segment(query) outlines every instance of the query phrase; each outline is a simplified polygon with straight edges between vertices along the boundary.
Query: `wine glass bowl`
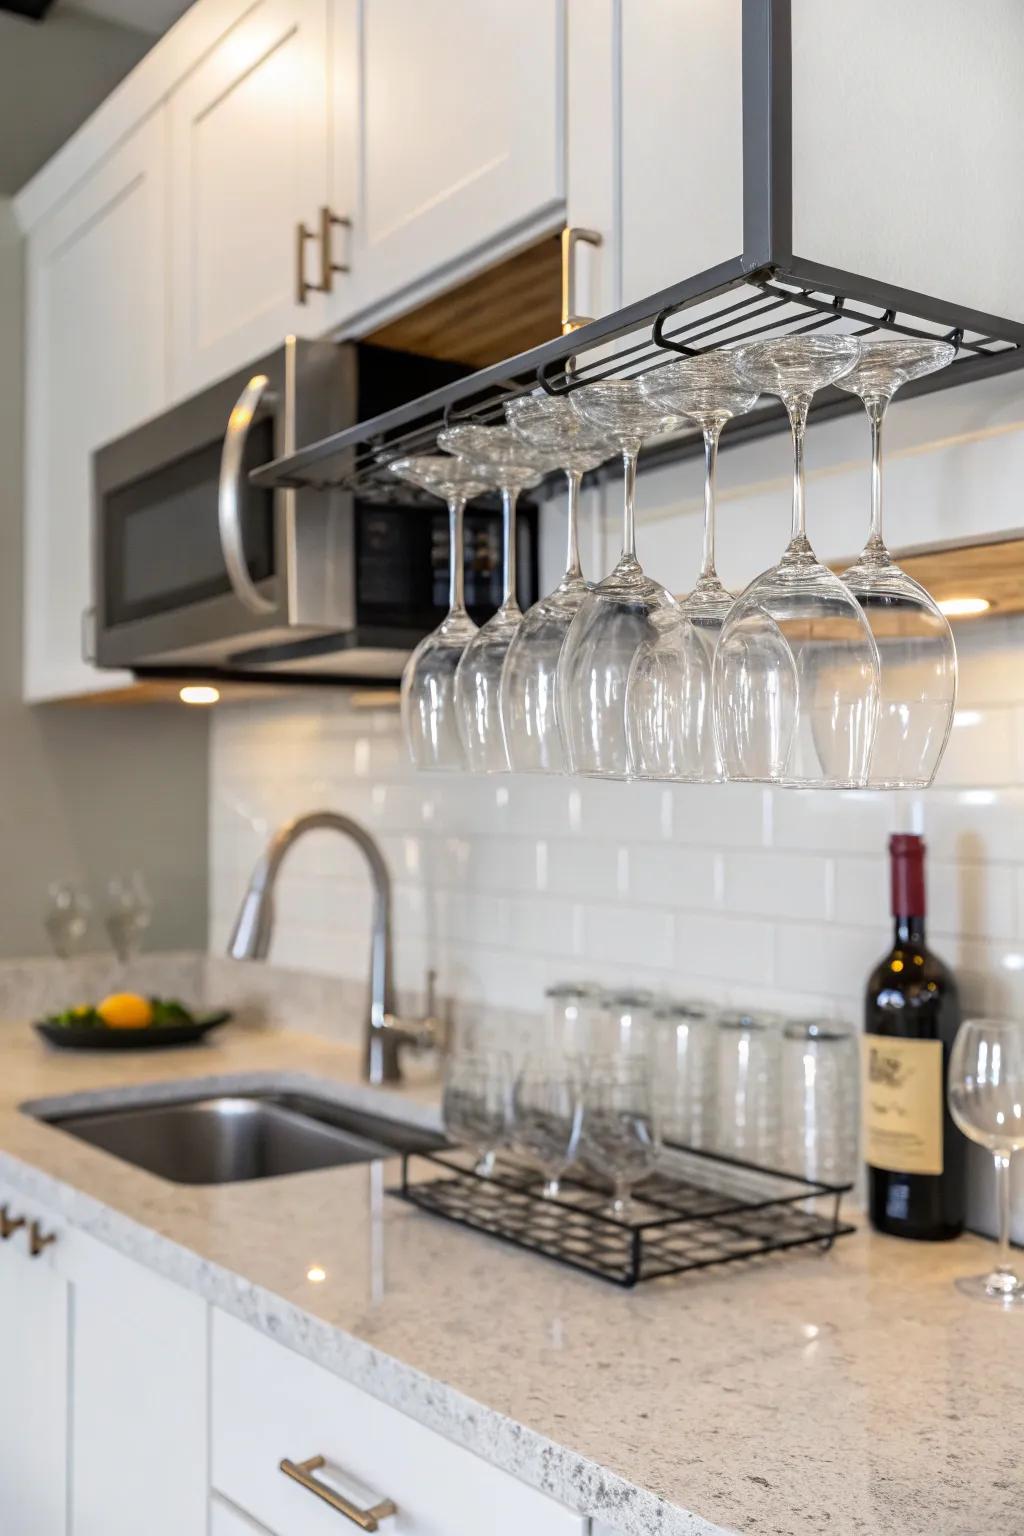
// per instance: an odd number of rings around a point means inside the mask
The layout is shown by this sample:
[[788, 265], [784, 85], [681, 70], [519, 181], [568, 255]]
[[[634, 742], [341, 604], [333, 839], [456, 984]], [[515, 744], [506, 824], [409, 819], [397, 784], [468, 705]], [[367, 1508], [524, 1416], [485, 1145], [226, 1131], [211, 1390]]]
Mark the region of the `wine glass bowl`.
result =
[[566, 569], [556, 589], [529, 608], [510, 645], [503, 669], [500, 701], [505, 741], [512, 771], [562, 772], [565, 764], [557, 713], [557, 669], [567, 632], [591, 586], [583, 576], [579, 555], [578, 522], [580, 485], [583, 475], [606, 460], [611, 450], [599, 441], [565, 399], [529, 395], [505, 404], [509, 426], [533, 449], [553, 457], [566, 474], [568, 490]]
[[714, 716], [719, 750], [727, 779], [765, 780], [800, 787], [861, 787], [866, 783], [878, 715], [879, 667], [877, 645], [856, 597], [815, 555], [806, 534], [803, 447], [808, 408], [815, 392], [850, 371], [860, 357], [860, 341], [847, 335], [795, 335], [758, 340], [734, 349], [735, 364], [752, 389], [779, 395], [790, 417], [794, 455], [792, 527], [790, 541], [779, 563], [755, 579], [737, 600], [723, 625], [714, 661]]
[[463, 653], [478, 629], [464, 607], [463, 511], [466, 502], [493, 488], [496, 483], [450, 455], [417, 455], [390, 461], [390, 473], [447, 502], [449, 514], [449, 611], [442, 623], [416, 646], [405, 665], [401, 681], [401, 710], [404, 735], [414, 766], [421, 771], [453, 771], [465, 768], [465, 756], [456, 721], [455, 675]]
[[871, 521], [867, 543], [857, 561], [844, 572], [843, 581], [859, 602], [878, 646], [880, 666], [878, 723], [867, 782], [877, 788], [926, 787], [934, 778], [951, 729], [957, 690], [957, 656], [950, 623], [924, 588], [894, 562], [882, 537], [882, 477], [881, 436], [884, 417], [893, 395], [906, 383], [949, 365], [956, 351], [948, 341], [897, 337], [863, 341], [857, 366], [836, 381], [838, 387], [861, 398], [872, 428]]
[[626, 727], [626, 691], [630, 667], [637, 649], [647, 640], [657, 636], [651, 620], [662, 610], [676, 608], [676, 600], [663, 586], [645, 574], [635, 554], [635, 482], [637, 457], [644, 437], [676, 428], [679, 418], [648, 402], [639, 380], [603, 380], [578, 388], [569, 396], [572, 408], [622, 454], [624, 472], [623, 549], [615, 569], [586, 595], [565, 639], [558, 670], [558, 710], [568, 771], [597, 777], [629, 778], [632, 770]]
[[654, 616], [653, 634], [634, 654], [627, 686], [626, 714], [632, 767], [635, 777], [697, 782], [717, 782], [724, 776], [711, 712], [714, 652], [721, 629], [734, 601], [722, 583], [715, 567], [715, 483], [719, 436], [728, 419], [751, 410], [759, 397], [741, 374], [733, 353], [714, 350], [673, 361], [645, 375], [641, 387], [646, 398], [656, 407], [693, 420], [701, 428], [705, 449], [705, 497], [702, 565], [693, 591], [679, 599], [679, 607]]
[[959, 1279], [956, 1287], [971, 1297], [991, 1301], [1007, 1308], [1024, 1306], [1024, 1268], [1010, 1249], [1010, 1166], [1012, 1155], [1024, 1146], [1024, 1024], [1018, 1021], [981, 1019], [964, 1021], [957, 1034], [949, 1061], [948, 1082], [949, 1105], [952, 1118], [963, 1134], [994, 1154], [999, 1235], [996, 1263], [988, 1275]]
[[590, 1170], [612, 1187], [611, 1212], [619, 1220], [628, 1219], [631, 1213], [630, 1190], [653, 1169], [658, 1159], [660, 1143], [650, 1065], [627, 1057], [623, 1059], [598, 1059], [591, 1063], [584, 1087], [579, 1147], [581, 1158]]
[[515, 1080], [512, 1099], [512, 1144], [517, 1153], [539, 1169], [543, 1177], [542, 1193], [545, 1198], [557, 1199], [560, 1188], [560, 1180], [565, 1170], [575, 1159], [579, 1138], [582, 1112], [581, 1077], [576, 1065], [565, 1058], [531, 1057], [525, 1061]]
[[476, 1156], [475, 1171], [482, 1176], [488, 1177], [493, 1171], [497, 1153], [507, 1142], [510, 1128], [512, 1079], [510, 1058], [504, 1052], [459, 1052], [450, 1056], [446, 1064], [442, 1097], [442, 1118], [446, 1132], [457, 1142], [470, 1148]]
[[507, 772], [510, 766], [500, 711], [501, 676], [507, 653], [523, 617], [516, 596], [516, 504], [520, 491], [536, 483], [540, 475], [555, 467], [550, 458], [530, 448], [506, 426], [488, 426], [466, 423], [443, 429], [438, 435], [439, 446], [464, 460], [473, 471], [490, 478], [501, 490], [503, 511], [503, 601], [496, 612], [468, 642], [458, 667], [455, 681], [456, 719], [469, 770], [482, 773]]

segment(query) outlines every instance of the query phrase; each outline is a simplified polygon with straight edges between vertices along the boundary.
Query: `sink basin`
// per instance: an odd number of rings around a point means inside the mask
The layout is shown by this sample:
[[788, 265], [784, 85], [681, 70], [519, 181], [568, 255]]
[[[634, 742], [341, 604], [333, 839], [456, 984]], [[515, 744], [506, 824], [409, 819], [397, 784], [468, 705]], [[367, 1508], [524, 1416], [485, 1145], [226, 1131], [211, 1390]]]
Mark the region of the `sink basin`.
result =
[[224, 1184], [370, 1161], [406, 1151], [426, 1150], [444, 1145], [441, 1136], [305, 1092], [254, 1091], [108, 1109], [47, 1114], [41, 1117], [76, 1137], [163, 1178], [182, 1184]]

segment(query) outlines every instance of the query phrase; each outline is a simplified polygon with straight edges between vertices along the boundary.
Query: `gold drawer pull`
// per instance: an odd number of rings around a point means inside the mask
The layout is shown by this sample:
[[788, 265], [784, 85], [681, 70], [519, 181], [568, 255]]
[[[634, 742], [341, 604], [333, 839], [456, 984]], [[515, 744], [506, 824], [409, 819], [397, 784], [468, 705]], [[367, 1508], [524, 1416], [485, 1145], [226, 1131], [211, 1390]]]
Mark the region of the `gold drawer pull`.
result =
[[361, 1509], [342, 1495], [314, 1477], [313, 1473], [327, 1465], [323, 1456], [317, 1455], [297, 1464], [286, 1457], [280, 1462], [279, 1469], [286, 1475], [314, 1494], [363, 1530], [376, 1531], [381, 1520], [398, 1512], [393, 1500], [385, 1499], [368, 1509]]
[[32, 1221], [29, 1230], [29, 1249], [31, 1257], [38, 1257], [46, 1247], [56, 1242], [57, 1238], [55, 1233], [44, 1233], [37, 1221]]
[[7, 1240], [18, 1230], [26, 1225], [26, 1218], [11, 1216], [7, 1204], [0, 1207], [0, 1240]]

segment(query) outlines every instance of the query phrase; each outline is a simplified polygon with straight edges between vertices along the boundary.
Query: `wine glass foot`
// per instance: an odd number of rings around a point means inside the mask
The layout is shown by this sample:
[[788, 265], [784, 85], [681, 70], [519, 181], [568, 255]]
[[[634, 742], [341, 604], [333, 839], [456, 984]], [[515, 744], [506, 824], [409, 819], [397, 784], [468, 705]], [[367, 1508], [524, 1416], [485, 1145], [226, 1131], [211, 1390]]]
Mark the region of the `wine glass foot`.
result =
[[479, 1177], [488, 1178], [492, 1177], [494, 1171], [496, 1160], [496, 1154], [494, 1150], [489, 1150], [479, 1158], [474, 1167], [474, 1171]]
[[1024, 1307], [1024, 1280], [1008, 1271], [997, 1270], [985, 1275], [962, 1277], [955, 1281], [956, 1289], [968, 1297], [998, 1305], [1006, 1309]]
[[560, 1193], [560, 1180], [557, 1178], [549, 1178], [544, 1181], [541, 1191], [542, 1197], [549, 1200], [558, 1200]]

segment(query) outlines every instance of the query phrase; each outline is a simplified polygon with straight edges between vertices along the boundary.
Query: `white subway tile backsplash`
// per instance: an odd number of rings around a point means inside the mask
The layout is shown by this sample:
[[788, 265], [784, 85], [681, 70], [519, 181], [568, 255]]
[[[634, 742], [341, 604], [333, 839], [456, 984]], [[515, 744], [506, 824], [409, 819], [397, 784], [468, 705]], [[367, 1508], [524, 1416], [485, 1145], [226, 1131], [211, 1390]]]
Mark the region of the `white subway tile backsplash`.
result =
[[674, 964], [674, 919], [669, 912], [638, 906], [595, 905], [586, 909], [585, 926], [585, 955], [594, 965], [596, 974], [602, 975], [601, 966], [627, 967], [628, 974], [624, 979], [632, 979], [632, 972], [628, 968], [635, 966], [668, 971]]
[[[939, 950], [956, 969], [969, 1006], [1024, 1011], [1024, 620], [960, 626], [961, 679], [959, 717], [937, 787], [924, 793], [796, 792], [749, 786], [671, 786], [523, 776], [415, 775], [407, 760], [394, 708], [358, 709], [339, 691], [217, 711], [211, 732], [210, 944], [223, 950], [253, 865], [281, 820], [324, 805], [363, 820], [381, 842], [394, 882], [398, 984], [417, 991], [430, 964], [466, 1019], [476, 1006], [538, 1012], [546, 985], [563, 976], [633, 982], [668, 991], [859, 1018], [864, 980], [889, 940], [887, 838], [893, 830], [921, 831], [929, 846], [929, 922]], [[371, 903], [370, 883], [360, 852], [332, 833], [316, 833], [293, 849], [281, 879], [273, 957], [281, 963], [362, 980], [366, 975]]]
[[723, 905], [729, 912], [784, 918], [824, 920], [831, 916], [832, 880], [830, 861], [825, 857], [775, 852], [756, 853], [746, 851], [728, 853], [724, 859]]

